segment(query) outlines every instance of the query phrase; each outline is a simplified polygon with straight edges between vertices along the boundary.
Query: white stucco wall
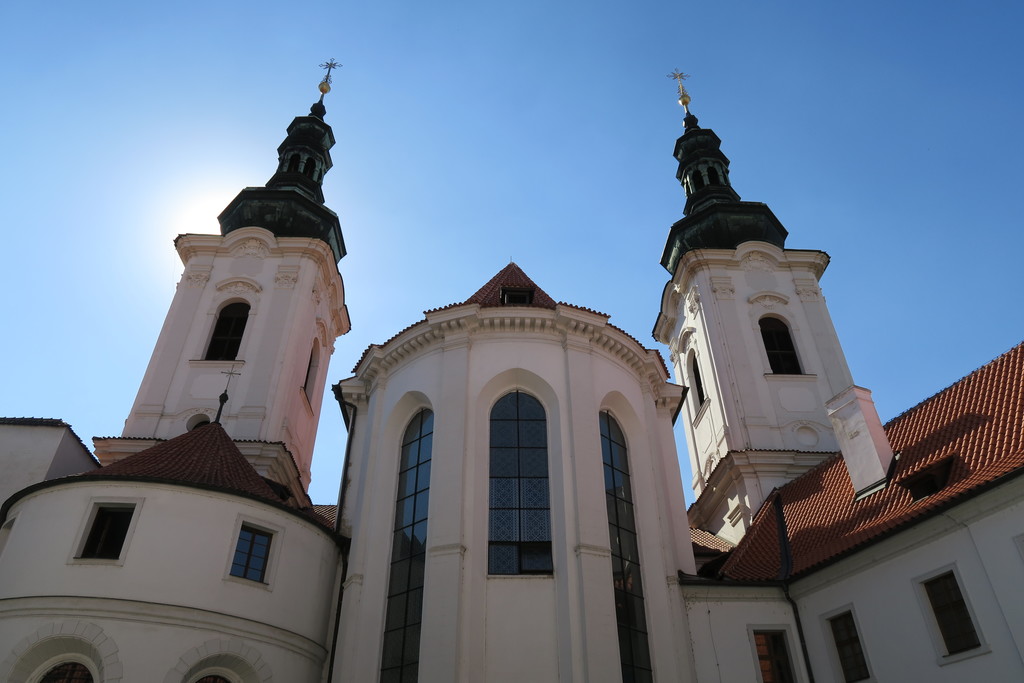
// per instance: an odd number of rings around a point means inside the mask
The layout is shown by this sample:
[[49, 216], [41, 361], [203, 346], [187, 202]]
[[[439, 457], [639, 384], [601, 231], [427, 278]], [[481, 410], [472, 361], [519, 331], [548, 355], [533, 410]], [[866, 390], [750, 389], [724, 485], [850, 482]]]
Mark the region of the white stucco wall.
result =
[[[632, 477], [652, 655], [658, 680], [691, 680], [682, 607], [675, 597], [675, 573], [694, 568], [671, 425], [679, 390], [667, 384], [659, 362], [622, 333], [605, 326], [605, 317], [573, 309], [480, 309], [472, 305], [428, 314], [428, 323], [414, 328], [363, 360], [356, 378], [342, 383], [346, 398], [359, 405], [341, 526], [352, 533], [352, 555], [344, 601], [338, 674], [341, 680], [373, 680], [379, 670], [400, 438], [410, 419], [423, 407], [435, 413], [419, 680], [436, 681], [619, 681], [619, 659], [598, 416], [609, 409], [627, 436]], [[499, 398], [516, 389], [531, 394], [544, 406], [547, 418], [554, 574], [540, 577], [488, 577], [487, 570], [489, 488], [488, 441], [490, 409]]]
[[[680, 419], [685, 420], [687, 445], [693, 476], [692, 487], [698, 499], [693, 511], [694, 523], [736, 542], [768, 493], [821, 461], [825, 453], [839, 450], [824, 403], [854, 383], [818, 283], [829, 257], [819, 251], [785, 250], [764, 242], [746, 242], [734, 250], [710, 249], [687, 251], [665, 291], [655, 336], [670, 347], [677, 382], [691, 388]], [[803, 375], [772, 374], [758, 322], [766, 316], [782, 320], [790, 330]], [[699, 407], [690, 366], [692, 359], [697, 361], [707, 402]], [[723, 460], [730, 471], [712, 474]], [[730, 464], [730, 452], [746, 454]]]
[[[318, 680], [325, 660], [333, 608], [330, 597], [338, 575], [339, 549], [328, 533], [316, 524], [255, 500], [187, 487], [133, 482], [92, 481], [85, 479], [38, 490], [17, 501], [9, 511], [10, 526], [0, 556], [0, 653], [7, 653], [51, 623], [76, 622], [94, 624], [118, 645], [125, 681], [159, 681], [206, 640], [230, 642], [266, 664], [278, 680]], [[120, 560], [76, 560], [93, 506], [103, 502], [135, 504], [134, 518]], [[273, 532], [266, 585], [228, 575], [240, 526], [243, 522]]]
[[[336, 338], [350, 329], [342, 281], [329, 247], [317, 239], [276, 237], [265, 229], [253, 227], [233, 231], [226, 236], [182, 234], [175, 243], [185, 268], [123, 433], [125, 437], [171, 438], [186, 431], [189, 419], [201, 413], [212, 419], [228, 378], [222, 373], [233, 370], [241, 374], [233, 378], [221, 423], [236, 438], [284, 442], [294, 457], [304, 484], [308, 486], [310, 465], [329, 362]], [[245, 302], [251, 307], [236, 361], [208, 361], [204, 358], [218, 314], [225, 304]], [[303, 388], [314, 339], [319, 341], [321, 352], [315, 381], [308, 400]]]
[[[815, 673], [841, 680], [827, 618], [848, 609], [854, 616], [873, 680], [984, 681], [1015, 681], [1024, 679], [1024, 595], [1020, 588], [1024, 570], [1022, 543], [1024, 536], [1024, 482], [1019, 478], [882, 542], [794, 584], [791, 590], [801, 609]], [[947, 656], [935, 627], [931, 609], [919, 586], [922, 580], [953, 570], [973, 617], [982, 646], [958, 655]]]
[[68, 427], [41, 425], [0, 424], [0, 471], [3, 475], [0, 479], [0, 504], [17, 491], [38, 482], [94, 469], [98, 466], [91, 455], [72, 433]]

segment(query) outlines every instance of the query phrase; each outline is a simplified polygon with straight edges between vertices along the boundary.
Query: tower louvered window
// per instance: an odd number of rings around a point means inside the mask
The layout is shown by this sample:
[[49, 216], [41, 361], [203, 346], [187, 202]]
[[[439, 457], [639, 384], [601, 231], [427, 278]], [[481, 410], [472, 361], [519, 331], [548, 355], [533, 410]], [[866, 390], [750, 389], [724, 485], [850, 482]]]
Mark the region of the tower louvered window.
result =
[[635, 518], [625, 437], [618, 424], [607, 411], [600, 414], [600, 427], [613, 572], [613, 585], [618, 631], [622, 680], [644, 683], [653, 681], [652, 666], [650, 658]]
[[759, 320], [759, 325], [766, 353], [768, 358], [772, 374], [802, 374], [801, 368], [795, 347], [788, 327], [782, 320], [771, 317], [764, 317]]
[[250, 306], [242, 301], [225, 306], [219, 313], [204, 360], [236, 360], [250, 310]]
[[527, 394], [516, 391], [503, 396], [493, 407], [490, 415], [489, 546], [488, 568], [489, 574], [552, 574], [551, 526], [545, 410], [538, 400]]
[[427, 514], [432, 451], [433, 412], [425, 408], [417, 414], [406, 429], [401, 447], [397, 499], [394, 527], [381, 670], [381, 683], [408, 683], [417, 681], [427, 535]]

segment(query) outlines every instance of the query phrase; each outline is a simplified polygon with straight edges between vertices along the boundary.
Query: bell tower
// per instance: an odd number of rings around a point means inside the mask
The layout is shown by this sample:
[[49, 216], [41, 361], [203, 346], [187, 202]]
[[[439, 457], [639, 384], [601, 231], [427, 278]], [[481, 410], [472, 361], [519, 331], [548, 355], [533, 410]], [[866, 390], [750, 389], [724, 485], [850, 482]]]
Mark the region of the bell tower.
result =
[[669, 346], [677, 381], [690, 389], [680, 418], [684, 421], [696, 500], [689, 513], [691, 523], [734, 542], [739, 539], [768, 493], [840, 450], [825, 404], [852, 386], [852, 377], [818, 283], [830, 259], [823, 251], [786, 249], [787, 231], [766, 204], [742, 201], [730, 183], [729, 160], [720, 150], [721, 140], [712, 130], [699, 127], [697, 118], [689, 109], [690, 97], [682, 83], [686, 75], [676, 71], [681, 104], [685, 108], [684, 134], [676, 141], [674, 155], [679, 164], [677, 176], [687, 195], [683, 218], [671, 227], [661, 263], [672, 276], [664, 291], [653, 336]]
[[265, 187], [245, 187], [220, 215], [221, 235], [182, 234], [174, 242], [185, 268], [121, 438], [97, 439], [97, 456], [106, 464], [142, 449], [157, 439], [168, 439], [217, 418], [262, 475], [279, 482], [300, 499], [309, 485], [311, 460], [329, 362], [336, 338], [350, 330], [343, 283], [337, 264], [346, 252], [338, 216], [323, 204], [322, 180], [331, 165], [330, 149], [336, 140], [325, 119], [324, 95], [330, 91], [331, 70], [338, 66], [333, 60], [321, 66], [328, 70], [319, 87], [321, 95], [308, 114], [294, 118], [278, 151], [278, 168]]

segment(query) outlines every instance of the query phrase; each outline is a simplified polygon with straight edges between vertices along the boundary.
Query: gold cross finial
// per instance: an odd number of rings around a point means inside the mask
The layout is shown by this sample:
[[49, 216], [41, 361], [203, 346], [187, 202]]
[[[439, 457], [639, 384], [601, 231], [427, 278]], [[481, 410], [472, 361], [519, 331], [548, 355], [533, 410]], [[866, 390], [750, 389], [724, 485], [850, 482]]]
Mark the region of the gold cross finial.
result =
[[667, 76], [677, 81], [679, 97], [679, 104], [684, 107], [685, 111], [689, 114], [688, 105], [691, 100], [690, 96], [683, 83], [683, 81], [690, 76], [676, 69]]
[[338, 63], [332, 58], [326, 62], [319, 65], [321, 68], [326, 69], [327, 72], [318, 87], [322, 95], [327, 94], [331, 89], [332, 78], [331, 71], [336, 68], [340, 68], [342, 65]]

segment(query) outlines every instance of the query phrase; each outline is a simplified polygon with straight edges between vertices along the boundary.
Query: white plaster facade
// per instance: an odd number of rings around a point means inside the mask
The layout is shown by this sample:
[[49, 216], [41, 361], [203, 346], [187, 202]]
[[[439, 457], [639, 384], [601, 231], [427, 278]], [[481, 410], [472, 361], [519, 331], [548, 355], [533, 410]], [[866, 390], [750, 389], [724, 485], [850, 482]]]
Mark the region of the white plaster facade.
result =
[[[328, 367], [335, 339], [350, 328], [343, 283], [330, 248], [317, 238], [276, 237], [265, 229], [254, 227], [234, 230], [225, 236], [191, 234], [179, 235], [175, 244], [185, 268], [122, 436], [166, 439], [185, 432], [197, 416], [213, 419], [217, 412], [219, 395], [225, 390], [228, 370], [241, 373], [233, 378], [221, 422], [234, 439], [282, 442], [295, 460], [303, 486], [309, 485], [310, 465]], [[203, 361], [217, 317], [223, 306], [240, 301], [251, 306], [237, 360]], [[124, 456], [124, 442], [96, 440], [97, 457], [104, 462]], [[319, 357], [310, 387], [304, 388], [309, 362], [313, 353]]]
[[17, 491], [38, 482], [95, 469], [98, 465], [88, 450], [68, 426], [57, 420], [28, 419], [0, 419], [0, 461], [2, 468], [0, 479], [0, 503]]
[[[866, 681], [989, 681], [1007, 683], [1024, 679], [1024, 602], [1019, 584], [1024, 571], [1024, 482], [1020, 477], [788, 585], [789, 594], [798, 606], [814, 681], [844, 681], [828, 618], [851, 611], [870, 674]], [[694, 580], [681, 588], [686, 604], [698, 681], [760, 681], [751, 635], [754, 630], [776, 630], [784, 632], [797, 681], [808, 680], [796, 618], [780, 584], [744, 585]], [[948, 656], [920, 582], [951, 570], [955, 572], [982, 646]]]
[[[423, 407], [435, 412], [424, 599], [419, 681], [620, 681], [620, 669], [598, 415], [609, 410], [626, 434], [635, 491], [637, 525], [652, 659], [657, 681], [693, 680], [686, 620], [676, 587], [678, 570], [695, 571], [670, 421], [682, 389], [669, 383], [659, 357], [607, 323], [607, 317], [575, 308], [482, 307], [472, 304], [436, 311], [380, 348], [373, 346], [358, 366], [356, 376], [339, 384], [345, 399], [357, 407], [340, 527], [353, 536], [341, 621], [337, 681], [370, 681], [378, 677], [397, 485], [400, 439], [411, 418]], [[488, 439], [490, 410], [496, 401], [514, 389], [530, 394], [543, 404], [547, 419], [554, 571], [551, 575], [488, 576]]]
[[[219, 672], [234, 683], [320, 680], [328, 649], [334, 590], [340, 579], [340, 548], [325, 528], [297, 513], [241, 495], [177, 485], [93, 479], [89, 477], [37, 487], [18, 497], [8, 511], [0, 547], [0, 681], [33, 681], [58, 661], [79, 661], [89, 668], [97, 682], [163, 681], [190, 682], [205, 672]], [[135, 505], [132, 522], [119, 560], [78, 559], [94, 507], [103, 503]], [[265, 583], [234, 577], [228, 573], [242, 522], [272, 531], [271, 558]]]
[[[827, 401], [852, 385], [852, 378], [818, 282], [828, 263], [828, 255], [819, 251], [782, 249], [764, 242], [745, 242], [735, 249], [697, 249], [685, 252], [664, 292], [659, 319], [654, 331], [656, 338], [669, 346], [677, 381], [691, 388], [681, 416], [687, 423], [686, 437], [697, 501], [690, 511], [691, 523], [736, 543], [767, 494], [775, 487], [788, 482], [839, 449], [825, 406]], [[772, 374], [758, 322], [766, 316], [784, 321], [794, 342], [803, 374]], [[692, 366], [696, 362], [707, 400], [699, 406]]]

